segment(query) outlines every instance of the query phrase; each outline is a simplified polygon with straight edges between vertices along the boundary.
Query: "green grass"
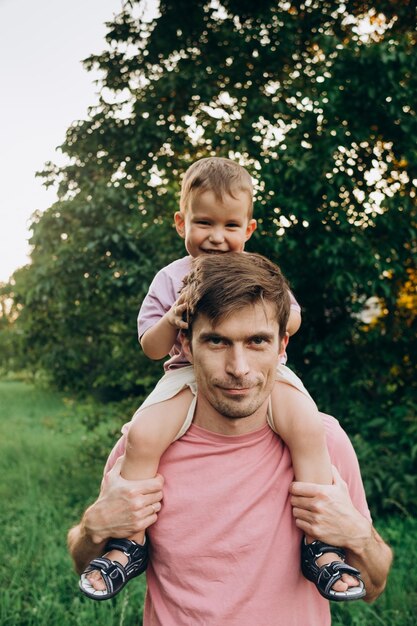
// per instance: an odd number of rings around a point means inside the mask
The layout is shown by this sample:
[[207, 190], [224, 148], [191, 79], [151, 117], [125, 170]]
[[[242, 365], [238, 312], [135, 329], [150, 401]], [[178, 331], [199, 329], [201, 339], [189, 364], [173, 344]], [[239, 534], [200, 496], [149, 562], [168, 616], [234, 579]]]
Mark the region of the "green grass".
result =
[[0, 382], [0, 525], [2, 530], [0, 534], [0, 625], [5, 626], [56, 626], [93, 625], [108, 626], [141, 624], [141, 610], [144, 588], [144, 581], [135, 581], [121, 597], [105, 603], [96, 603], [84, 598], [78, 591], [78, 578], [73, 570], [66, 548], [66, 536], [68, 528], [77, 521], [82, 511], [97, 490], [101, 469], [101, 460], [95, 470], [86, 471], [86, 464], [80, 462], [85, 435], [78, 419], [74, 419], [71, 405], [59, 395], [35, 389], [22, 383]]
[[[74, 572], [66, 548], [66, 534], [70, 525], [77, 521], [88, 502], [93, 499], [99, 483], [103, 459], [95, 459], [86, 465], [83, 450], [87, 436], [81, 424], [79, 408], [60, 395], [41, 390], [20, 382], [0, 382], [0, 522], [1, 526], [0, 541], [0, 626], [85, 626], [89, 625], [112, 626], [140, 626], [144, 589], [144, 579], [132, 582], [118, 598], [104, 603], [95, 603], [83, 597], [77, 590], [78, 578]], [[370, 605], [360, 602], [349, 605], [333, 605], [333, 626], [414, 626], [417, 607], [417, 574], [414, 567], [417, 551], [414, 541], [417, 534], [417, 522], [413, 520], [389, 519], [375, 525], [394, 548], [396, 557], [386, 592], [376, 603]]]
[[394, 549], [394, 562], [389, 577], [386, 589], [377, 601], [371, 604], [360, 602], [349, 604], [332, 605], [333, 626], [415, 626], [417, 609], [417, 571], [413, 566], [416, 560], [417, 554], [416, 538], [417, 534], [417, 521], [413, 519], [405, 519], [391, 518], [383, 521], [375, 521], [375, 525], [385, 540]]

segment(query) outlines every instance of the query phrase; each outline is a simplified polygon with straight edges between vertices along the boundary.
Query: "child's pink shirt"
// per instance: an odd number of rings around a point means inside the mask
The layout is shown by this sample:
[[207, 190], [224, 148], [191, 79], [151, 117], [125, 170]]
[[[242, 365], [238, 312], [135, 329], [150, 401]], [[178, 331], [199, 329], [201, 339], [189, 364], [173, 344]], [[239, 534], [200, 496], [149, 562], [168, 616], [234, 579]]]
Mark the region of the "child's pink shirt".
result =
[[[156, 324], [171, 307], [178, 298], [185, 276], [191, 271], [192, 257], [188, 256], [177, 260], [163, 268], [157, 273], [152, 282], [140, 309], [138, 317], [138, 334], [139, 340], [147, 330]], [[171, 358], [164, 363], [164, 370], [176, 369], [190, 364], [182, 350], [181, 344], [177, 336], [177, 338], [174, 345], [169, 354]], [[291, 309], [301, 313], [301, 308], [290, 291], [291, 301]], [[286, 364], [286, 355], [284, 355], [281, 363]]]

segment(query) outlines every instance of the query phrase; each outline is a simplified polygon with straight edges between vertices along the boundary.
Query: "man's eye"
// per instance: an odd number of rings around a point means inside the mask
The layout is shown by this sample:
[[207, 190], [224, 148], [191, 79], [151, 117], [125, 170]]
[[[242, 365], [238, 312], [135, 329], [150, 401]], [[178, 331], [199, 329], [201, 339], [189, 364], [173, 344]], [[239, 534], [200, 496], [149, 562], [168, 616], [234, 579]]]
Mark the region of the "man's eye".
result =
[[256, 337], [252, 338], [251, 342], [256, 345], [261, 345], [265, 343], [265, 338], [261, 337]]
[[209, 342], [210, 343], [216, 345], [220, 345], [223, 341], [224, 340], [220, 337], [212, 337], [208, 340]]

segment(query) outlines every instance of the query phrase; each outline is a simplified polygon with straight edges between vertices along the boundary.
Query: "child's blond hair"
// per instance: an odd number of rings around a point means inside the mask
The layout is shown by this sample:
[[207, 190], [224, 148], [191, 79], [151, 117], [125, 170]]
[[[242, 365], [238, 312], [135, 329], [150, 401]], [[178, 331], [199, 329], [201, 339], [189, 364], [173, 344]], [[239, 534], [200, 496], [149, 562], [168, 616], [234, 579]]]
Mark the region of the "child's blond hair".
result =
[[190, 207], [193, 197], [208, 190], [214, 193], [217, 200], [222, 201], [227, 194], [235, 198], [235, 192], [247, 192], [249, 200], [248, 213], [249, 220], [252, 216], [253, 210], [253, 184], [251, 176], [245, 168], [237, 163], [226, 158], [220, 157], [207, 157], [199, 160], [195, 162], [187, 169], [182, 180], [180, 202], [180, 211], [185, 214]]

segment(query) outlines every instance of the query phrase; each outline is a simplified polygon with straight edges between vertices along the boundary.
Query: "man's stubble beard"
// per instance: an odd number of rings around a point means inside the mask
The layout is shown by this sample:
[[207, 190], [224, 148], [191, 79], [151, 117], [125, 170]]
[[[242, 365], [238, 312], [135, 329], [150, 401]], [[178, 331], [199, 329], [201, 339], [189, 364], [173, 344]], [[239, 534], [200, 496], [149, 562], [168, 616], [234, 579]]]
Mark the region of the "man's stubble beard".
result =
[[247, 406], [239, 406], [238, 401], [232, 402], [215, 398], [215, 399], [210, 402], [215, 410], [216, 409], [225, 419], [243, 419], [252, 415], [261, 407], [265, 399], [257, 399], [257, 401], [253, 401]]

